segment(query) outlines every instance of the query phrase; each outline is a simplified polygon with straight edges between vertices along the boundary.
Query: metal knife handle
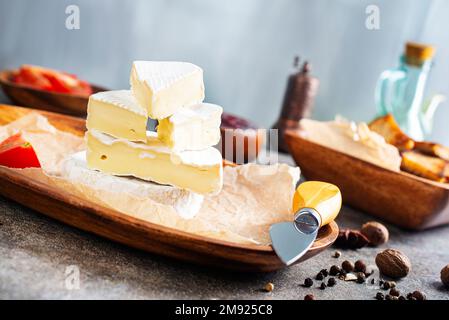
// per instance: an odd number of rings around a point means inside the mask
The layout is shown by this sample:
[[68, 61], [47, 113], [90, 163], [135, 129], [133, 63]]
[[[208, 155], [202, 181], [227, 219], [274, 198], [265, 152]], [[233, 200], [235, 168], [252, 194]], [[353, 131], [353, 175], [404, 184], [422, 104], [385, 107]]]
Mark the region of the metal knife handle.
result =
[[[296, 219], [301, 210], [308, 210], [312, 212], [312, 214], [318, 214], [320, 218], [319, 226], [325, 226], [336, 218], [341, 208], [342, 202], [341, 193], [337, 186], [329, 183], [317, 181], [308, 181], [299, 185], [295, 193], [293, 201], [293, 212], [295, 212], [295, 225], [296, 223]], [[313, 208], [313, 211], [309, 210]]]

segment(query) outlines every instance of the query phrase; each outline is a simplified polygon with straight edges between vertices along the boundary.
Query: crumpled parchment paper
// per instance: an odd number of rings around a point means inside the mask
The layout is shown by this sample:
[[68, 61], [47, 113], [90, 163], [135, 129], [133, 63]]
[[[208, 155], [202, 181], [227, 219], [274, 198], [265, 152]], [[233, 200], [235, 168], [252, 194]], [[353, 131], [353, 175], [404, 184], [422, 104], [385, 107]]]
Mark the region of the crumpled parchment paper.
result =
[[[33, 145], [43, 169], [12, 169], [19, 170], [28, 177], [50, 185], [63, 191], [72, 193], [81, 198], [116, 210], [123, 213], [154, 223], [192, 233], [243, 244], [251, 243], [265, 245], [270, 243], [268, 230], [270, 225], [274, 223], [293, 219], [292, 200], [296, 184], [299, 179], [299, 169], [284, 164], [266, 165], [250, 164], [224, 168], [224, 184], [221, 192], [214, 196], [206, 196], [198, 213], [192, 219], [184, 219], [172, 206], [157, 200], [141, 196], [137, 193], [124, 190], [119, 193], [108, 185], [103, 186], [79, 183], [76, 180], [62, 176], [61, 167], [65, 161], [74, 154], [85, 149], [84, 139], [58, 130], [50, 124], [46, 118], [36, 113], [32, 113], [0, 128], [0, 141], [21, 130], [25, 139]], [[112, 182], [116, 179], [131, 179], [122, 177], [113, 177]]]

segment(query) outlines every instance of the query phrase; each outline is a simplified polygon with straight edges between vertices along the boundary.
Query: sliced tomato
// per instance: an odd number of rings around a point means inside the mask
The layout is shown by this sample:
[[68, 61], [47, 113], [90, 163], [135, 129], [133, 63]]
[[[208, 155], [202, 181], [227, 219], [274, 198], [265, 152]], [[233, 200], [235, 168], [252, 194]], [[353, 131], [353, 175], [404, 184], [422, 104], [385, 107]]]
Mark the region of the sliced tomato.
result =
[[92, 88], [87, 82], [80, 80], [74, 75], [42, 67], [30, 65], [23, 65], [13, 77], [13, 81], [20, 84], [25, 85], [44, 90], [63, 93], [70, 93], [84, 95], [90, 95], [92, 92]]
[[30, 86], [36, 88], [46, 90], [52, 90], [52, 84], [48, 79], [44, 77], [40, 69], [33, 66], [25, 65], [21, 67], [21, 68], [15, 76], [14, 78], [14, 82], [24, 85]]
[[18, 168], [41, 167], [40, 163], [34, 150], [30, 143], [24, 140], [20, 132], [8, 138], [1, 143], [0, 144], [0, 165], [12, 168]]

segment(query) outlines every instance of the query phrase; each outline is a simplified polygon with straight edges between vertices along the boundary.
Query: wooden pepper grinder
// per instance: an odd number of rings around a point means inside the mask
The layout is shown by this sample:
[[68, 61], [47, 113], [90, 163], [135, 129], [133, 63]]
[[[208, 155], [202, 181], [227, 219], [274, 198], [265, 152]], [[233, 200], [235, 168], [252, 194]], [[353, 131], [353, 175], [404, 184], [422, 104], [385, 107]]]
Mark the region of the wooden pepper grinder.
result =
[[294, 67], [297, 72], [290, 75], [288, 81], [287, 88], [285, 94], [279, 119], [272, 127], [279, 130], [279, 144], [278, 142], [279, 151], [288, 152], [288, 149], [284, 138], [284, 134], [287, 129], [295, 129], [299, 128], [299, 120], [310, 116], [312, 111], [314, 100], [318, 90], [319, 85], [319, 81], [317, 78], [310, 75], [311, 66], [306, 60], [304, 63], [300, 71], [299, 68], [299, 57], [295, 57], [294, 62]]

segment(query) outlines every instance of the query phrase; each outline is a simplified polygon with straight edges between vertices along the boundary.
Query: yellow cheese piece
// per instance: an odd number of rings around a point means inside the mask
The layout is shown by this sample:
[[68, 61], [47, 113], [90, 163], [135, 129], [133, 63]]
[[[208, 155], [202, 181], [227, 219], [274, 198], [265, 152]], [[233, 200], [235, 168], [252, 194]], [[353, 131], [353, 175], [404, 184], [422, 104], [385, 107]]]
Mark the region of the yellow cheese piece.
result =
[[219, 142], [221, 135], [220, 130], [221, 116], [223, 111], [222, 107], [214, 104], [204, 103], [198, 104], [183, 108], [179, 110], [170, 117], [160, 120], [157, 128], [158, 138], [175, 151], [194, 150], [201, 150], [215, 145]]
[[135, 61], [132, 67], [130, 79], [131, 89], [135, 97], [142, 107], [146, 109], [150, 118], [155, 119], [162, 119], [170, 116], [183, 107], [202, 102], [205, 96], [204, 92], [203, 73], [202, 69], [193, 64], [184, 62], [139, 61]]
[[89, 131], [94, 129], [108, 134], [118, 138], [126, 139], [132, 141], [146, 141], [146, 127], [148, 118], [146, 110], [140, 106], [133, 96], [130, 90], [119, 90], [115, 91], [107, 91], [94, 94], [89, 97], [88, 108], [88, 113], [86, 125]]
[[148, 135], [146, 143], [138, 143], [112, 137], [95, 130], [87, 131], [87, 164], [89, 168], [99, 170], [106, 173], [121, 176], [131, 176], [163, 184], [168, 184], [200, 194], [216, 194], [221, 190], [223, 182], [223, 172], [221, 155], [218, 150], [212, 147], [199, 151], [188, 151], [176, 153], [167, 148], [155, 135]]

